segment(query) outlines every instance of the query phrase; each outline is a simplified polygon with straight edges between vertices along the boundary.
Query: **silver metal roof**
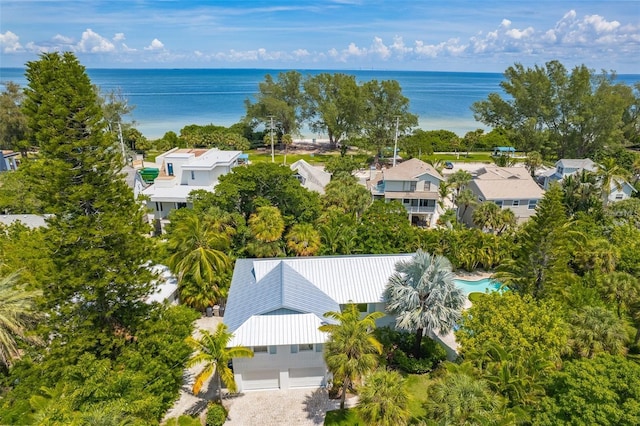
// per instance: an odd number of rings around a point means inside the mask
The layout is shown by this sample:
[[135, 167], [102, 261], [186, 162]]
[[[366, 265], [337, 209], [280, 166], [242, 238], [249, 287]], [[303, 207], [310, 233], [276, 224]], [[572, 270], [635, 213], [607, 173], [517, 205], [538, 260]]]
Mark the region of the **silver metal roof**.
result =
[[[271, 327], [266, 329], [260, 341], [272, 345], [287, 340], [283, 336], [291, 328], [300, 327], [300, 323], [296, 322], [300, 316], [310, 314], [316, 317], [313, 327], [308, 328], [306, 332], [296, 331], [297, 340], [290, 343], [308, 343], [317, 342], [317, 324], [326, 320], [323, 315], [329, 311], [339, 311], [341, 304], [352, 303], [378, 303], [383, 301], [383, 293], [388, 279], [394, 271], [397, 262], [411, 259], [411, 254], [381, 255], [314, 257], [264, 259], [237, 259], [225, 312], [224, 321], [231, 331], [238, 334], [235, 341], [244, 345], [250, 345], [247, 341], [257, 341], [258, 337], [248, 337], [249, 330], [256, 330], [268, 321], [270, 325], [279, 324], [284, 328]], [[283, 316], [280, 320], [268, 319], [254, 319], [263, 316], [275, 317]]]
[[315, 314], [284, 314], [280, 315], [257, 315], [250, 318], [234, 331], [234, 336], [230, 342], [230, 346], [242, 345], [243, 346], [259, 346], [324, 343], [327, 337], [325, 333], [319, 331], [318, 329], [323, 323], [321, 319]]

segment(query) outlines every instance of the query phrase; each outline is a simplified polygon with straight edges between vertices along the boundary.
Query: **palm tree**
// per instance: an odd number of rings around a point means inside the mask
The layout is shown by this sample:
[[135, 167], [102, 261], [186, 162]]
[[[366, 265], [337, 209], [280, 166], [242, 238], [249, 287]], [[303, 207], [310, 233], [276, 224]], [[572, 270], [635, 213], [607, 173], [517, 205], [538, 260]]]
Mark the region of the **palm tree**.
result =
[[298, 256], [313, 256], [319, 251], [321, 244], [320, 234], [311, 223], [307, 223], [293, 225], [286, 237], [287, 241], [287, 247]]
[[[463, 189], [456, 198], [456, 206], [457, 204], [459, 214], [457, 215], [461, 221], [469, 206], [474, 206], [477, 204], [476, 197], [470, 189]], [[460, 207], [463, 207], [462, 212], [460, 212]]]
[[598, 164], [596, 173], [599, 177], [601, 181], [601, 186], [605, 205], [607, 206], [612, 186], [613, 186], [619, 191], [622, 187], [622, 182], [628, 177], [628, 172], [617, 164], [614, 158], [608, 158], [603, 160]]
[[501, 208], [495, 203], [491, 201], [483, 201], [473, 212], [472, 217], [473, 223], [484, 231], [488, 229], [492, 232], [497, 229], [500, 222]]
[[573, 314], [569, 319], [569, 324], [571, 325], [570, 340], [570, 344], [575, 354], [583, 357], [592, 358], [598, 353], [607, 352], [614, 355], [623, 353], [625, 349], [624, 345], [627, 338], [622, 320], [618, 319], [613, 313], [602, 307], [590, 306], [585, 306], [581, 311]]
[[33, 343], [39, 343], [39, 339], [26, 335], [29, 328], [34, 325], [38, 317], [34, 310], [36, 298], [41, 295], [41, 291], [29, 291], [18, 285], [19, 273], [14, 273], [0, 278], [0, 362], [4, 368], [10, 367], [13, 359], [20, 357], [20, 352], [18, 348], [16, 340], [21, 339]]
[[282, 249], [281, 238], [285, 227], [284, 220], [278, 207], [272, 206], [263, 206], [256, 209], [256, 213], [252, 214], [249, 219], [249, 228], [254, 238], [247, 246], [249, 253], [256, 257], [275, 257], [283, 254]]
[[228, 366], [229, 362], [234, 358], [249, 357], [250, 359], [254, 355], [252, 350], [242, 346], [228, 347], [229, 343], [233, 336], [225, 324], [220, 323], [213, 334], [206, 330], [198, 330], [201, 336], [198, 340], [191, 336], [186, 339], [186, 343], [197, 352], [188, 360], [187, 365], [190, 367], [205, 363], [204, 367], [197, 375], [192, 390], [194, 395], [198, 394], [206, 380], [216, 373], [216, 381], [218, 401], [221, 403], [221, 381], [225, 384], [227, 388], [230, 392], [237, 392], [237, 386], [234, 379], [233, 371]]
[[366, 374], [376, 368], [378, 361], [378, 354], [382, 354], [382, 345], [373, 335], [376, 326], [375, 321], [385, 315], [380, 312], [373, 312], [362, 318], [356, 304], [348, 304], [342, 312], [331, 311], [324, 314], [325, 317], [336, 321], [337, 323], [321, 325], [318, 330], [328, 333], [329, 337], [325, 345], [324, 358], [336, 381], [342, 382], [340, 409], [344, 409], [346, 394], [352, 384]]
[[466, 298], [462, 291], [453, 284], [454, 277], [450, 261], [446, 257], [426, 253], [419, 249], [410, 261], [403, 261], [396, 264], [394, 274], [390, 277], [385, 290], [386, 309], [390, 313], [396, 315], [396, 328], [416, 333], [414, 352], [415, 357], [420, 358], [420, 348], [424, 330], [430, 332], [437, 331], [440, 335], [450, 332], [460, 317]]
[[[185, 216], [173, 226], [168, 237], [169, 241], [168, 245], [169, 251], [173, 253], [168, 262], [171, 269], [177, 273], [181, 292], [189, 284], [195, 284], [195, 288], [201, 288], [204, 294], [217, 295], [220, 289], [221, 278], [225, 276], [231, 262], [225, 251], [229, 249], [229, 236], [225, 233], [218, 231], [219, 225], [212, 221], [204, 219], [194, 213]], [[205, 307], [214, 304], [216, 300], [212, 299]], [[190, 292], [193, 293], [193, 285]]]
[[616, 304], [618, 318], [622, 318], [622, 307], [629, 309], [629, 305], [640, 298], [640, 281], [631, 274], [624, 272], [612, 272], [603, 276], [603, 291], [607, 300]]
[[531, 177], [535, 177], [535, 171], [543, 164], [543, 160], [542, 155], [536, 151], [532, 151], [527, 154], [525, 162], [525, 166], [530, 173]]
[[370, 425], [387, 426], [406, 425], [411, 414], [408, 409], [409, 395], [405, 385], [403, 377], [396, 371], [378, 370], [366, 378], [365, 384], [359, 391], [358, 413], [365, 422]]

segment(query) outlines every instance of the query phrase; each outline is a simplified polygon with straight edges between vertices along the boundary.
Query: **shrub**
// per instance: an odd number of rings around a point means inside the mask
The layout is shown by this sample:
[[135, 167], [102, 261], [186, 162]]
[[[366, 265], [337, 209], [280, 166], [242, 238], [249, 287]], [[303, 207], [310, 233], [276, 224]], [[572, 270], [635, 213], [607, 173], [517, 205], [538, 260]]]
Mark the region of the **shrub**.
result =
[[446, 359], [446, 351], [439, 343], [427, 337], [423, 338], [421, 345], [421, 356], [417, 359], [411, 355], [406, 355], [412, 353], [415, 340], [415, 334], [395, 330], [388, 327], [383, 327], [376, 330], [376, 336], [383, 345], [384, 349], [383, 354], [383, 358], [380, 363], [383, 367], [387, 365], [398, 368], [407, 373], [422, 374], [432, 370], [442, 361]]
[[209, 403], [208, 408], [206, 419], [206, 426], [221, 426], [225, 423], [227, 418], [228, 412], [224, 406], [220, 404], [216, 403]]

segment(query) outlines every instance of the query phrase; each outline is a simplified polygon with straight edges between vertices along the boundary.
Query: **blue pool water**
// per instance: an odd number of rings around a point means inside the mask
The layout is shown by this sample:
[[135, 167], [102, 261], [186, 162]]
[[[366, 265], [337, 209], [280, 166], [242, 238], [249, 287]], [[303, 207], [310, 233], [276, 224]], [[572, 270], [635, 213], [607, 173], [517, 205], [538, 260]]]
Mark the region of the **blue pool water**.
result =
[[469, 293], [478, 292], [484, 293], [488, 291], [494, 291], [499, 289], [501, 285], [499, 282], [495, 281], [490, 278], [483, 278], [483, 279], [472, 281], [470, 280], [454, 279], [454, 282], [458, 288], [462, 289], [464, 293], [468, 295]]

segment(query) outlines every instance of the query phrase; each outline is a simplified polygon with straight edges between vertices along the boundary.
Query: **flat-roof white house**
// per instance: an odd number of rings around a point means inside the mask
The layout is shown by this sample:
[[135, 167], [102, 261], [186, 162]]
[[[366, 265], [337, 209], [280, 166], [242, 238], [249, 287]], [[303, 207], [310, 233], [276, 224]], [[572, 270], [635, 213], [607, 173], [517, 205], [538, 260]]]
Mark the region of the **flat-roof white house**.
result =
[[[224, 322], [234, 335], [230, 346], [240, 345], [252, 348], [255, 355], [251, 358], [238, 358], [233, 360], [234, 375], [239, 391], [321, 386], [327, 383], [328, 373], [323, 357], [323, 346], [328, 336], [317, 329], [324, 323], [331, 322], [323, 316], [327, 311], [340, 311], [347, 303], [357, 303], [363, 314], [376, 311], [384, 312], [384, 290], [397, 262], [412, 259], [412, 254], [374, 255], [286, 258], [270, 259], [237, 259], [225, 311]], [[377, 321], [380, 326], [393, 324], [394, 317], [386, 316]]]
[[[551, 169], [541, 175], [544, 189], [547, 189], [552, 182], [561, 182], [566, 177], [583, 171], [584, 170], [589, 172], [596, 173], [598, 169], [598, 165], [588, 158], [583, 159], [560, 159], [555, 164], [555, 169]], [[619, 180], [611, 183], [608, 194], [604, 194], [607, 198], [608, 202], [612, 202], [619, 201], [630, 198], [636, 190], [630, 183], [625, 180]]]
[[331, 180], [331, 174], [325, 171], [322, 168], [310, 165], [309, 163], [302, 159], [300, 159], [290, 165], [291, 170], [296, 171], [295, 176], [300, 182], [302, 186], [309, 190], [324, 194], [324, 188]]
[[151, 185], [143, 190], [142, 194], [148, 197], [148, 205], [152, 213], [153, 219], [163, 229], [167, 222], [166, 218], [171, 210], [193, 206], [189, 203], [188, 196], [193, 190], [204, 190], [213, 192], [220, 176], [229, 173], [238, 163], [242, 151], [223, 151], [216, 148], [210, 149], [187, 149], [175, 148], [156, 157], [156, 165], [159, 170], [159, 174]]
[[[523, 167], [500, 167], [492, 165], [488, 165], [478, 170], [476, 175], [466, 187], [476, 196], [479, 203], [487, 201], [494, 202], [503, 209], [511, 209], [515, 214], [518, 223], [522, 223], [534, 215], [537, 204], [543, 198], [544, 192], [531, 176], [527, 169]], [[473, 226], [473, 218], [474, 206], [469, 206], [465, 211], [461, 220], [469, 226]]]
[[415, 158], [401, 163], [395, 166], [381, 171], [370, 182], [370, 188], [374, 199], [396, 200], [403, 204], [407, 211], [408, 217], [411, 223], [418, 226], [429, 227], [434, 227], [441, 212], [438, 205], [439, 197], [439, 186], [445, 180], [434, 167], [427, 163]]

